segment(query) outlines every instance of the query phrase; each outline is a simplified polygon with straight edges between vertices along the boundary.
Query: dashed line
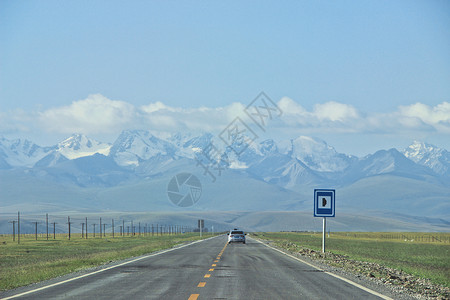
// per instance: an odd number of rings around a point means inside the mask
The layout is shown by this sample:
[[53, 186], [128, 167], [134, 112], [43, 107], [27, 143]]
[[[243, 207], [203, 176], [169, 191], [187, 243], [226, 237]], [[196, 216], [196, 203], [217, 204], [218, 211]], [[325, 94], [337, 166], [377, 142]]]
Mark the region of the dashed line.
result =
[[[215, 263], [218, 263], [228, 244], [227, 242], [211, 266], [211, 267], [215, 267], [218, 265]], [[197, 300], [200, 294], [191, 294], [188, 300]], [[206, 282], [198, 282], [200, 283], [196, 286], [200, 288], [201, 288], [206, 286]], [[205, 273], [204, 278], [210, 278], [211, 276], [211, 274], [206, 274]], [[207, 271], [212, 272], [213, 272], [215, 268], [211, 268]]]

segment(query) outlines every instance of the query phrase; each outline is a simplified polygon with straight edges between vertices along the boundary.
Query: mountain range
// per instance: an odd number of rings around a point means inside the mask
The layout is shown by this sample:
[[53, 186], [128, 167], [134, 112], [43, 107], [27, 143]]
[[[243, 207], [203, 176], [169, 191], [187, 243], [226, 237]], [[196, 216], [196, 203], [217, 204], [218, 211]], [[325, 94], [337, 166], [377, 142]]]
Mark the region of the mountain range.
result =
[[[283, 141], [263, 140], [244, 145], [244, 151], [234, 152], [234, 144], [226, 145], [210, 133], [199, 135], [177, 133], [169, 136], [157, 136], [144, 130], [125, 130], [112, 144], [100, 142], [80, 134], [75, 134], [54, 146], [42, 147], [28, 140], [0, 138], [0, 208], [3, 213], [10, 213], [21, 209], [35, 212], [53, 210], [180, 211], [167, 197], [167, 186], [172, 177], [180, 173], [191, 173], [198, 177], [202, 185], [202, 196], [195, 205], [183, 210], [202, 211], [312, 211], [312, 195], [315, 188], [336, 188], [336, 213], [396, 213], [412, 216], [440, 218], [449, 222], [450, 208], [450, 152], [432, 145], [416, 141], [405, 149], [380, 150], [364, 157], [360, 157], [339, 153], [323, 140], [305, 136]], [[204, 158], [212, 148], [215, 152], [213, 156], [207, 157], [209, 165], [205, 165]]]

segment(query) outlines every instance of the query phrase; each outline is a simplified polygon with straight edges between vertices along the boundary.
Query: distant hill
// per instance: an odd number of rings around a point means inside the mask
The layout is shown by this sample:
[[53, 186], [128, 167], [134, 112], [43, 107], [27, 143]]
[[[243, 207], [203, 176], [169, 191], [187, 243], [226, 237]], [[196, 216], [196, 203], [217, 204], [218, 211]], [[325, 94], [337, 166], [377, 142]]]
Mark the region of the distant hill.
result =
[[[393, 218], [392, 213], [425, 218], [450, 219], [450, 155], [448, 151], [425, 143], [415, 142], [406, 149], [400, 151], [396, 149], [380, 150], [373, 154], [361, 158], [339, 153], [324, 141], [310, 137], [301, 136], [291, 140], [277, 142], [270, 140], [240, 146], [246, 149], [238, 155], [231, 147], [218, 144], [213, 135], [208, 133], [198, 136], [178, 134], [163, 138], [141, 130], [129, 130], [123, 132], [113, 144], [98, 142], [78, 133], [54, 146], [42, 147], [26, 140], [10, 140], [0, 137], [0, 209], [2, 213], [13, 213], [20, 209], [38, 213], [48, 211], [105, 211], [190, 211], [194, 212], [217, 211], [245, 211], [251, 213], [253, 220], [256, 213], [300, 211], [312, 212], [312, 197], [314, 188], [336, 188], [336, 216], [347, 214], [366, 215], [383, 212]], [[172, 177], [183, 172], [191, 173], [198, 177], [202, 185], [202, 196], [194, 206], [182, 209], [169, 202], [167, 194], [167, 186]], [[283, 218], [275, 218], [278, 227], [282, 228]], [[205, 159], [205, 154], [210, 154], [214, 150], [214, 155]], [[248, 223], [249, 228], [262, 226]], [[444, 229], [448, 224], [438, 222]]]

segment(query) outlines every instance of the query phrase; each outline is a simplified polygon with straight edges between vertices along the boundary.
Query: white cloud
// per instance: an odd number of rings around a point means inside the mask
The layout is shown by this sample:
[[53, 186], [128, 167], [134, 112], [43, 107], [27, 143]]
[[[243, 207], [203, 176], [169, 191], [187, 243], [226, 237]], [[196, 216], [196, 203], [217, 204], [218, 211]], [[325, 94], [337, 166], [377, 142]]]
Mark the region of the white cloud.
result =
[[323, 104], [316, 104], [314, 108], [314, 116], [316, 116], [318, 120], [322, 121], [325, 120], [344, 122], [349, 121], [347, 120], [356, 119], [360, 117], [357, 111], [353, 106], [341, 103], [335, 102], [328, 102]]
[[401, 106], [399, 109], [399, 113], [404, 119], [407, 124], [411, 126], [417, 125], [418, 126], [425, 124], [435, 128], [436, 130], [450, 132], [450, 102], [444, 102], [433, 107], [425, 104], [419, 103], [407, 106]]
[[38, 113], [38, 123], [46, 130], [51, 132], [68, 133], [80, 132], [88, 134], [91, 133], [107, 133], [117, 131], [117, 129], [131, 125], [137, 116], [137, 112], [134, 106], [126, 102], [111, 100], [99, 94], [91, 95], [86, 99], [75, 101], [70, 105], [51, 109]]
[[[99, 135], [105, 134], [118, 135], [123, 129], [144, 129], [153, 131], [168, 132], [186, 131], [219, 133], [233, 120], [239, 116], [251, 124], [244, 112], [246, 105], [238, 102], [222, 107], [216, 107], [182, 108], [169, 106], [161, 102], [156, 102], [137, 107], [125, 101], [111, 100], [100, 94], [94, 94], [65, 106], [58, 107], [36, 112], [17, 111], [9, 112], [0, 112], [0, 133], [23, 132], [32, 131], [38, 129], [43, 132], [63, 134], [67, 135], [75, 132]], [[434, 106], [418, 103], [407, 106], [400, 106], [396, 111], [381, 113], [360, 112], [354, 106], [337, 102], [329, 102], [317, 104], [309, 111], [297, 102], [284, 96], [277, 104], [283, 113], [279, 119], [272, 120], [268, 125], [285, 132], [295, 130], [307, 134], [334, 133], [370, 133], [397, 134], [434, 131], [443, 134], [450, 134], [450, 102], [445, 102]]]

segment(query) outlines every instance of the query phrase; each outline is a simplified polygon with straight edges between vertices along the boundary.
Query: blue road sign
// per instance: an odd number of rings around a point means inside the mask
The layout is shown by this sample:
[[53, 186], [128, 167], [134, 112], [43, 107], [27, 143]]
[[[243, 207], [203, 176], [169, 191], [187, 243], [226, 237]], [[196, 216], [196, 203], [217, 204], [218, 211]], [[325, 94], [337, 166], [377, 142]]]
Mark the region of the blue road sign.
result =
[[314, 217], [335, 217], [335, 189], [314, 189]]

